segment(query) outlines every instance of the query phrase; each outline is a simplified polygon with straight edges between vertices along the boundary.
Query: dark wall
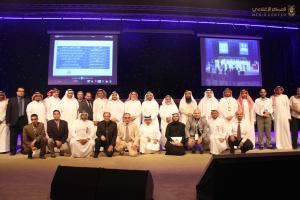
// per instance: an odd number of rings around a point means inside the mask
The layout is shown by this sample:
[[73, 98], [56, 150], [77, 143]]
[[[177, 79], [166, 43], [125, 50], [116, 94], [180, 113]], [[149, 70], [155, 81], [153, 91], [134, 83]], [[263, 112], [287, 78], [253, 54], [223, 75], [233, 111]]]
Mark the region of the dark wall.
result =
[[[141, 99], [148, 90], [152, 90], [157, 98], [163, 98], [167, 93], [176, 98], [181, 98], [185, 89], [192, 90], [196, 98], [202, 98], [205, 88], [201, 87], [200, 64], [200, 41], [196, 33], [222, 34], [256, 36], [262, 37], [261, 46], [261, 56], [263, 71], [263, 85], [271, 92], [276, 85], [284, 85], [288, 94], [293, 94], [296, 87], [300, 85], [299, 31], [275, 29], [237, 27], [217, 25], [145, 22], [121, 22], [117, 21], [103, 22], [95, 21], [63, 20], [1, 20], [0, 25], [0, 90], [6, 91], [9, 96], [14, 95], [16, 86], [21, 85], [26, 87], [29, 97], [33, 91], [40, 91], [44, 93], [53, 86], [47, 86], [47, 78], [49, 54], [49, 39], [48, 30], [120, 30], [118, 52], [118, 86], [72, 86], [73, 89], [95, 92], [98, 88], [103, 88], [109, 91], [117, 90], [123, 98], [127, 98], [128, 92], [133, 89], [138, 90]], [[215, 91], [217, 97], [221, 98], [223, 87], [212, 87]], [[251, 94], [256, 98], [259, 88], [248, 88]], [[233, 88], [235, 97], [239, 94], [240, 87]], [[61, 90], [65, 90], [71, 86], [56, 86]], [[196, 34], [187, 34], [187, 30]], [[173, 33], [167, 33], [170, 29]]]

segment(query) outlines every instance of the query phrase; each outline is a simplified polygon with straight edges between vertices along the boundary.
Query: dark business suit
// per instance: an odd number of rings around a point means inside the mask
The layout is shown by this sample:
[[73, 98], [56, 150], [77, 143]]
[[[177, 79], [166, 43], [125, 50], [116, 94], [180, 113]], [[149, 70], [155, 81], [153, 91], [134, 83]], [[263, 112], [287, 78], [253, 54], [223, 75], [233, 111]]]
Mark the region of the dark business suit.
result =
[[[112, 145], [114, 150], [114, 148], [116, 143], [117, 133], [117, 125], [115, 122], [111, 121], [107, 122], [103, 120], [104, 121], [99, 122], [97, 126], [97, 131], [96, 133], [97, 137], [95, 140], [95, 154], [98, 155], [99, 153], [100, 147], [102, 146], [104, 147], [104, 151], [108, 157], [111, 157], [113, 154], [113, 150], [112, 152], [108, 152], [107, 150], [110, 145]], [[107, 141], [102, 141], [101, 138], [101, 136], [105, 136], [106, 140]]]
[[58, 127], [54, 119], [47, 122], [47, 131], [49, 138], [48, 142], [49, 148], [52, 154], [54, 153], [54, 148], [56, 145], [55, 141], [57, 140], [62, 142], [61, 150], [65, 151], [68, 150], [68, 144], [66, 143], [68, 136], [69, 131], [68, 128], [68, 124], [67, 122], [63, 120], [59, 120], [58, 125], [59, 123]]
[[88, 100], [84, 100], [80, 102], [79, 103], [79, 112], [80, 114], [83, 110], [84, 111], [88, 113], [88, 119], [92, 121], [93, 121], [93, 106], [92, 108], [93, 103], [94, 102], [90, 101], [90, 107], [89, 105], [87, 101]]
[[[15, 154], [17, 149], [16, 150], [17, 144], [18, 132], [20, 132], [22, 137], [22, 135], [23, 127], [28, 124], [28, 120], [26, 112], [27, 105], [31, 102], [29, 98], [23, 98], [23, 104], [22, 102], [23, 109], [23, 113], [19, 112], [20, 107], [19, 109], [18, 97], [14, 97], [9, 99], [6, 112], [6, 123], [9, 124], [10, 128], [10, 150], [11, 154]], [[23, 152], [23, 138], [22, 141], [22, 150]]]

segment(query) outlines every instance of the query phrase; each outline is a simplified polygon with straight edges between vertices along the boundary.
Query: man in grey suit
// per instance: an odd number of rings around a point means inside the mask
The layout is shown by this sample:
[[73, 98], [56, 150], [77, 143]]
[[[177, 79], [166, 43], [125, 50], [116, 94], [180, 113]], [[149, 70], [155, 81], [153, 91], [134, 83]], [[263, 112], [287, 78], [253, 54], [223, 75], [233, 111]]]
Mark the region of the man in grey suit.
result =
[[187, 144], [188, 148], [192, 150], [192, 153], [195, 153], [197, 148], [196, 148], [198, 145], [199, 153], [203, 154], [203, 150], [208, 150], [209, 148], [210, 140], [208, 128], [208, 124], [206, 119], [201, 117], [201, 113], [199, 109], [195, 109], [192, 116], [189, 117], [186, 124], [185, 128], [186, 138], [188, 138]]

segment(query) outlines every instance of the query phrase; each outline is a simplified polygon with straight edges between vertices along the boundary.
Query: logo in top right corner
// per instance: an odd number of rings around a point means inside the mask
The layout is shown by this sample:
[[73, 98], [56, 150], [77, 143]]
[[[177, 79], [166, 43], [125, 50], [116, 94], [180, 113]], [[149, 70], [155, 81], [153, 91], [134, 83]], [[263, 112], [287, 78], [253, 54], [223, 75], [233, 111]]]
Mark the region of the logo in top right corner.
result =
[[295, 16], [296, 12], [295, 5], [288, 5], [288, 9], [287, 10], [288, 16], [292, 17]]

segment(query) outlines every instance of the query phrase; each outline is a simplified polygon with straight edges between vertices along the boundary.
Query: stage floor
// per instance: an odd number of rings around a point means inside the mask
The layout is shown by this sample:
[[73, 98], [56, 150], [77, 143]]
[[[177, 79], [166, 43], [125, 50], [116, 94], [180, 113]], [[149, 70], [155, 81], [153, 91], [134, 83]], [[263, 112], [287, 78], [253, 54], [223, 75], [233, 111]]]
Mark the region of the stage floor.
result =
[[[212, 157], [209, 153], [201, 154], [191, 154], [189, 153], [184, 156], [167, 156], [162, 153], [150, 155], [141, 155], [137, 157], [121, 156], [117, 155], [111, 158], [102, 156], [97, 159], [91, 157], [87, 158], [78, 158], [64, 157], [50, 158], [48, 155], [46, 160], [41, 160], [37, 158], [30, 160], [24, 155], [9, 156], [8, 154], [0, 154], [0, 200], [13, 200], [17, 199], [22, 200], [41, 200], [48, 199], [50, 190], [50, 185], [54, 174], [58, 165], [72, 166], [93, 167], [115, 168], [124, 169], [133, 169], [150, 170], [152, 174], [154, 182], [154, 200], [171, 200], [175, 199], [190, 200], [196, 199], [196, 185], [205, 171]], [[279, 150], [252, 150], [248, 152], [251, 153], [285, 152]], [[299, 149], [293, 151], [300, 151]]]

